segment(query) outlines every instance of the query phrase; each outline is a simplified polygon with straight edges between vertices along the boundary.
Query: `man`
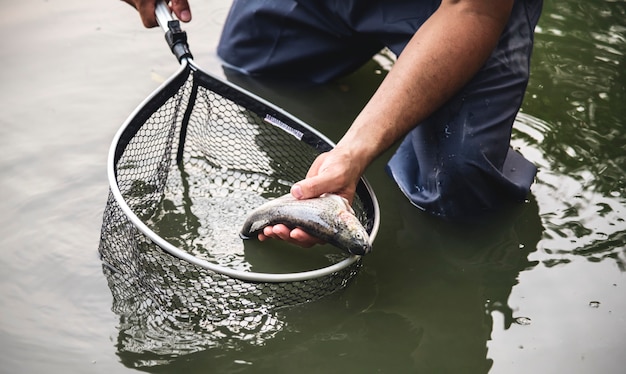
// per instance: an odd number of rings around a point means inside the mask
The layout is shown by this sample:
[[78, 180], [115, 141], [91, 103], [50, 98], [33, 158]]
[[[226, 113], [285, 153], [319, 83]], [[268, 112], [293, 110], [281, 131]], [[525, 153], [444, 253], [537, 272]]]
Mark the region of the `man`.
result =
[[[537, 169], [509, 146], [512, 125], [522, 102], [528, 80], [534, 28], [541, 12], [542, 0], [398, 0], [394, 1], [352, 0], [235, 0], [226, 21], [218, 51], [225, 64], [246, 74], [287, 79], [299, 78], [321, 83], [353, 71], [386, 46], [399, 57], [378, 89], [333, 150], [317, 157], [305, 179], [294, 184], [290, 193], [301, 199], [316, 197], [325, 192], [334, 192], [352, 200], [359, 178], [374, 159], [400, 139], [405, 138], [388, 164], [388, 171], [403, 192], [415, 206], [446, 219], [470, 220], [510, 203], [525, 200]], [[259, 239], [278, 238], [304, 246], [314, 245], [318, 241], [299, 229], [290, 230], [284, 224], [265, 228]], [[155, 26], [154, 0], [124, 0], [137, 8], [146, 27]], [[190, 21], [191, 14], [186, 0], [171, 1], [171, 9], [181, 21]]]

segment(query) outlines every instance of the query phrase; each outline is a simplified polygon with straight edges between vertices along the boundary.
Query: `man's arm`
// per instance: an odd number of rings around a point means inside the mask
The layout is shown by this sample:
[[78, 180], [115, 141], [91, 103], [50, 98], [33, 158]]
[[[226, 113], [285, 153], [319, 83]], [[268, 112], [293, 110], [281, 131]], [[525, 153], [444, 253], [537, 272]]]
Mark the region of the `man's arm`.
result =
[[[373, 160], [435, 111], [456, 93], [477, 73], [494, 49], [507, 22], [513, 5], [513, 0], [444, 0], [436, 12], [422, 25], [409, 42], [380, 86], [334, 149], [315, 160], [305, 179], [293, 185], [291, 192], [296, 198], [312, 198], [326, 192], [334, 192], [352, 200], [359, 178]], [[309, 246], [319, 241], [299, 229], [289, 230], [284, 224], [265, 228], [259, 239], [264, 240], [269, 237], [282, 239], [304, 246]]]
[[[144, 26], [148, 28], [158, 26], [155, 14], [155, 8], [156, 0], [122, 0], [137, 9], [143, 22]], [[170, 0], [170, 8], [179, 20], [185, 22], [189, 22], [191, 19], [191, 14], [189, 5], [187, 0]]]

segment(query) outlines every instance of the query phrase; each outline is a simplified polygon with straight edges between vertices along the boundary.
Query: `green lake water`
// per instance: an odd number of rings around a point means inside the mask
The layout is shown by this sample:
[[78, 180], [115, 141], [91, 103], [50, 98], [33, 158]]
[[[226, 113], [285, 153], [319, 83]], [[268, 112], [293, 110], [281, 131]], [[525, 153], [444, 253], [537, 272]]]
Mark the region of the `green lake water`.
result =
[[[1, 45], [0, 52], [0, 190], [0, 373], [293, 373], [621, 373], [626, 364], [626, 189], [626, 1], [547, 1], [537, 30], [529, 87], [513, 133], [512, 145], [540, 168], [527, 202], [479, 229], [446, 225], [412, 208], [383, 170], [391, 150], [369, 167], [367, 174], [381, 205], [381, 225], [372, 254], [365, 257], [360, 271], [348, 288], [319, 301], [265, 315], [263, 334], [232, 339], [222, 330], [211, 333], [200, 322], [185, 331], [171, 331], [172, 336], [185, 336], [186, 343], [168, 341], [156, 318], [147, 326], [115, 296], [98, 255], [102, 217], [108, 194], [106, 156], [114, 134], [134, 108], [178, 68], [158, 29], [143, 30], [136, 13], [121, 1], [27, 0], [6, 4], [0, 16]], [[390, 62], [381, 55], [354, 74], [329, 85], [307, 89], [261, 83], [227, 77], [286, 109], [336, 141], [376, 87]], [[216, 0], [192, 3], [195, 20], [185, 27], [196, 62], [214, 75], [225, 77], [214, 51], [229, 3]]]

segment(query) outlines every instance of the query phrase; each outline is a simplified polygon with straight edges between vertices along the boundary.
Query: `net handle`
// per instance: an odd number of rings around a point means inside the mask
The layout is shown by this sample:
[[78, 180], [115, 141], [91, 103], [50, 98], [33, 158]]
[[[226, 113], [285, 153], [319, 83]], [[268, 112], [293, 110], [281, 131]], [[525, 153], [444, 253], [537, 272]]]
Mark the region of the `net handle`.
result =
[[179, 20], [174, 19], [168, 6], [165, 0], [158, 0], [155, 7], [155, 15], [158, 23], [165, 33], [165, 38], [172, 52], [180, 63], [184, 60], [189, 60], [193, 58], [188, 45], [186, 32], [181, 29]]
[[159, 25], [163, 30], [165, 32], [169, 31], [168, 22], [174, 20], [169, 8], [165, 0], [158, 0], [155, 5], [155, 14], [157, 21]]

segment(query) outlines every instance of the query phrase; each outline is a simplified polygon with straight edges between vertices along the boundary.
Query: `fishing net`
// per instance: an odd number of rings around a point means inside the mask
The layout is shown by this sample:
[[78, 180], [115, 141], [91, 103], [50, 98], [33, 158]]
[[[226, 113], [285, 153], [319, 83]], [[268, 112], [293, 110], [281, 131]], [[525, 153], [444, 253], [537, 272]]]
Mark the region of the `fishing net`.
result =
[[[285, 194], [293, 183], [304, 178], [315, 156], [333, 147], [330, 141], [310, 127], [276, 107], [237, 87], [204, 73], [189, 59], [183, 59], [179, 71], [139, 106], [116, 135], [109, 156], [110, 193], [104, 215], [99, 249], [105, 274], [114, 297], [114, 311], [123, 316], [119, 344], [129, 352], [150, 351], [186, 352], [217, 344], [228, 344], [234, 340], [260, 343], [280, 330], [282, 322], [275, 315], [278, 309], [316, 300], [344, 288], [358, 272], [361, 265], [359, 256], [350, 256], [330, 246], [303, 249], [274, 241], [270, 244], [241, 240], [238, 234], [248, 212], [269, 199]], [[373, 193], [365, 180], [361, 180], [353, 204], [354, 211], [374, 240], [378, 226], [378, 206]]]

